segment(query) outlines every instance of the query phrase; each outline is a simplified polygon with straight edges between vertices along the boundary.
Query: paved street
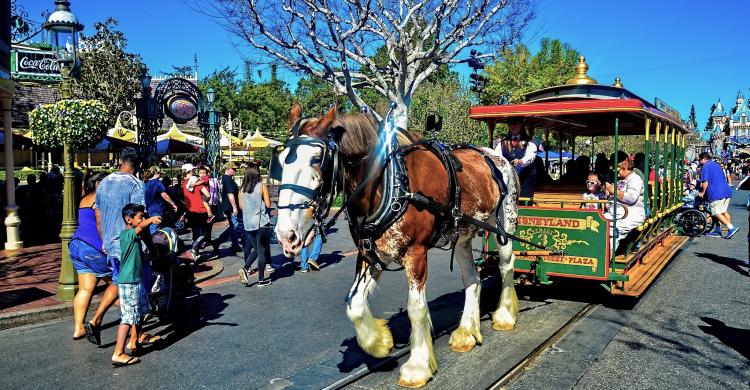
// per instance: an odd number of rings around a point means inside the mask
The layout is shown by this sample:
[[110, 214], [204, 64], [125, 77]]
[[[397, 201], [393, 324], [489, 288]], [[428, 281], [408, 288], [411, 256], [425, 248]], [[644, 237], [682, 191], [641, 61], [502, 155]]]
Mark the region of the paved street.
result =
[[[349, 388], [396, 388], [397, 367], [405, 358], [386, 364], [363, 355], [353, 338], [354, 332], [344, 312], [344, 298], [353, 277], [354, 256], [344, 256], [354, 249], [343, 221], [324, 249], [321, 272], [300, 273], [278, 255], [274, 260], [280, 267], [274, 274], [274, 284], [268, 287], [243, 287], [233, 278], [241, 259], [227, 256], [224, 272], [203, 290], [204, 311], [186, 333], [172, 332], [172, 328], [157, 327], [149, 331], [163, 334], [167, 341], [144, 354], [141, 365], [114, 369], [109, 363], [119, 316], [115, 310], [107, 313], [102, 347], [70, 339], [72, 326], [69, 318], [0, 332], [0, 366], [5, 367], [1, 388], [99, 387], [138, 388], [232, 387], [241, 388], [320, 388], [372, 366], [377, 370]], [[638, 304], [600, 306], [551, 349], [528, 372], [511, 384], [510, 388], [660, 388], [669, 387], [740, 388], [749, 383], [747, 279], [734, 256], [746, 254], [745, 229], [732, 240], [698, 238], [683, 251]], [[458, 272], [449, 272], [447, 252], [433, 251], [428, 286], [439, 371], [428, 388], [485, 388], [591, 301], [605, 301], [601, 289], [521, 288], [522, 309], [518, 327], [510, 332], [492, 332], [487, 314], [481, 324], [486, 343], [467, 354], [453, 354], [447, 347], [449, 335], [460, 313], [463, 296]], [[403, 272], [387, 272], [372, 300], [374, 313], [389, 319], [399, 352], [408, 342], [409, 325], [405, 312], [406, 288]], [[495, 304], [494, 279], [485, 280], [483, 304], [486, 313]], [[747, 230], [745, 210], [732, 206], [736, 223]]]

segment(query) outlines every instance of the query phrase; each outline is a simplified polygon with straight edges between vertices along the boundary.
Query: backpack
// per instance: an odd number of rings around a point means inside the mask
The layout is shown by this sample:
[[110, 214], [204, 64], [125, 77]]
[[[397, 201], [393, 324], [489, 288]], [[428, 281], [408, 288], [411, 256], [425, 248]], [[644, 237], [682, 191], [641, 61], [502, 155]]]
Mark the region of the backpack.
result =
[[208, 181], [209, 194], [209, 198], [208, 202], [210, 206], [215, 206], [219, 204], [220, 196], [220, 184], [218, 180], [214, 177], [210, 177]]

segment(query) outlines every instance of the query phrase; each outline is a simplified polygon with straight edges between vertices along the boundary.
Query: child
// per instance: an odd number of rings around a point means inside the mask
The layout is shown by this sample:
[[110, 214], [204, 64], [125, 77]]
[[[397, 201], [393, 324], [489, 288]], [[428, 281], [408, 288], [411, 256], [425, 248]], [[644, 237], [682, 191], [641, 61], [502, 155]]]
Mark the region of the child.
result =
[[118, 294], [120, 302], [121, 316], [121, 323], [117, 332], [117, 340], [114, 353], [112, 357], [112, 364], [116, 366], [132, 365], [141, 361], [137, 358], [124, 353], [126, 339], [131, 331], [131, 326], [135, 328], [134, 335], [140, 334], [140, 323], [143, 312], [142, 308], [141, 291], [142, 287], [140, 282], [143, 275], [141, 244], [140, 236], [148, 234], [150, 224], [161, 224], [161, 218], [157, 216], [145, 219], [145, 206], [130, 203], [122, 209], [122, 216], [127, 228], [120, 233], [120, 241], [121, 255], [118, 282]]
[[[591, 172], [588, 176], [588, 178], [586, 182], [587, 190], [589, 190], [582, 195], [583, 200], [605, 200], [608, 198], [602, 188], [602, 184], [597, 173]], [[596, 210], [601, 208], [599, 203], [585, 203], [581, 208], [592, 210]]]
[[196, 186], [201, 193], [202, 202], [208, 214], [207, 223], [211, 223], [215, 217], [210, 204], [211, 194], [209, 188], [210, 178], [208, 174], [208, 168], [202, 166], [197, 168], [196, 168], [191, 172], [191, 176], [187, 180], [186, 188], [190, 192], [194, 192]]
[[688, 188], [684, 191], [683, 196], [683, 207], [691, 209], [695, 208], [696, 204], [695, 200], [698, 195], [698, 192], [696, 188], [695, 182], [688, 182]]

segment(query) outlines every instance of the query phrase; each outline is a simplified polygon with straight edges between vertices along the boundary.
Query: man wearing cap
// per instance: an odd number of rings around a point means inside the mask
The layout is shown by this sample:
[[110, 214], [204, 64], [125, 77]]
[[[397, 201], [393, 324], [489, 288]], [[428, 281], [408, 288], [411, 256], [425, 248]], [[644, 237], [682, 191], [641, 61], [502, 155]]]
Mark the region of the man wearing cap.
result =
[[[710, 215], [728, 228], [727, 234], [724, 238], [731, 238], [740, 229], [732, 224], [730, 215], [728, 212], [731, 196], [731, 189], [727, 181], [726, 176], [722, 168], [714, 161], [709, 153], [704, 152], [699, 155], [699, 160], [701, 164], [701, 187], [699, 195], [709, 202]], [[717, 224], [716, 230], [706, 234], [706, 236], [715, 237], [722, 237], [721, 232], [721, 225]]]
[[537, 147], [526, 132], [524, 123], [521, 120], [515, 119], [508, 122], [509, 134], [496, 146], [495, 150], [501, 153], [514, 167], [518, 173], [521, 186], [520, 191], [520, 197], [533, 197], [536, 183], [536, 177], [537, 173], [533, 163], [537, 153]]
[[237, 185], [233, 178], [236, 173], [236, 167], [234, 163], [230, 161], [224, 165], [224, 173], [221, 179], [221, 197], [220, 210], [225, 215], [228, 225], [226, 230], [220, 234], [213, 243], [213, 247], [218, 250], [219, 245], [231, 238], [232, 245], [231, 250], [233, 254], [242, 250], [239, 240], [239, 236], [241, 232], [238, 227], [238, 194], [239, 190]]

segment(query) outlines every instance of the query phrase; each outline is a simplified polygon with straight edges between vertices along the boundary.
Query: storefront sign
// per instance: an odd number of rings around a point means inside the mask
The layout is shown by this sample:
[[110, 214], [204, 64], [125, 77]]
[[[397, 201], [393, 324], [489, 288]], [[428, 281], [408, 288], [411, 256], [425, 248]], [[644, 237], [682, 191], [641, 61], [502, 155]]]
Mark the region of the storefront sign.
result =
[[198, 112], [197, 104], [189, 96], [183, 95], [176, 95], [168, 100], [166, 103], [166, 114], [177, 123], [184, 124], [196, 117]]
[[655, 104], [656, 108], [669, 115], [679, 120], [680, 120], [681, 117], [679, 111], [670, 106], [663, 101], [658, 98], [655, 98]]
[[30, 79], [39, 78], [45, 80], [52, 78], [60, 78], [60, 66], [56, 60], [53, 52], [44, 50], [30, 50], [15, 48], [11, 52], [12, 60], [11, 58], [12, 74], [14, 78], [25, 79]]

